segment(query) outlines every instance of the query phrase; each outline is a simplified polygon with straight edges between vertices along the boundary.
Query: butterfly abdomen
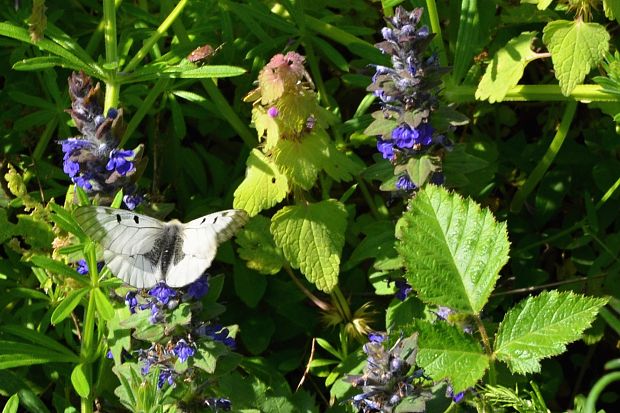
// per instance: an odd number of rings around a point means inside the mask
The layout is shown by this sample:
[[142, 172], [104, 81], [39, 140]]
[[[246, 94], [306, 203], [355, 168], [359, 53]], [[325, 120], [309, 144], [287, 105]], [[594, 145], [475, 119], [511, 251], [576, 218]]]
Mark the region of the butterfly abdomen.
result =
[[158, 266], [161, 270], [161, 274], [165, 277], [171, 264], [177, 265], [185, 256], [183, 249], [183, 238], [179, 235], [183, 228], [177, 223], [169, 223], [164, 225], [161, 232], [161, 236], [154, 242], [153, 247], [145, 256], [153, 266]]

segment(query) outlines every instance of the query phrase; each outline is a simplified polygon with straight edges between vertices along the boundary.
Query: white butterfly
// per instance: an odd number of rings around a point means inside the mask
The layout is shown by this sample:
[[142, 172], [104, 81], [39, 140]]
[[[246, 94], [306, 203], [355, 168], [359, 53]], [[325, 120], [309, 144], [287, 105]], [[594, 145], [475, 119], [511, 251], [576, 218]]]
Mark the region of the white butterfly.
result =
[[94, 240], [100, 242], [104, 249], [104, 261], [112, 273], [134, 287], [141, 288], [149, 288], [161, 281], [172, 287], [183, 287], [197, 280], [211, 264], [215, 256], [219, 244], [231, 238], [237, 230], [250, 219], [245, 211], [231, 209], [210, 214], [184, 224], [177, 220], [162, 222], [156, 219], [124, 210], [105, 207], [83, 206], [75, 210], [74, 217], [86, 234]]

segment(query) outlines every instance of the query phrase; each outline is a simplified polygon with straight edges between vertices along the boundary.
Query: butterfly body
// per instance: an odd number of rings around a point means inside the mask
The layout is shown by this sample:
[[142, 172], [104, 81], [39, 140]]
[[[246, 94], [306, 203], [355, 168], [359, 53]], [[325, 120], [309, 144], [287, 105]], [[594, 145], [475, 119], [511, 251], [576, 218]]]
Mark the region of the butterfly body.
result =
[[229, 210], [213, 213], [186, 223], [175, 220], [163, 222], [153, 218], [128, 211], [106, 207], [93, 207], [87, 206], [76, 209], [74, 216], [86, 234], [103, 245], [104, 253], [104, 260], [112, 273], [134, 287], [141, 288], [149, 288], [162, 281], [172, 287], [183, 287], [198, 279], [211, 264], [216, 254], [218, 245], [232, 237], [237, 230], [248, 221], [248, 214], [241, 210]]

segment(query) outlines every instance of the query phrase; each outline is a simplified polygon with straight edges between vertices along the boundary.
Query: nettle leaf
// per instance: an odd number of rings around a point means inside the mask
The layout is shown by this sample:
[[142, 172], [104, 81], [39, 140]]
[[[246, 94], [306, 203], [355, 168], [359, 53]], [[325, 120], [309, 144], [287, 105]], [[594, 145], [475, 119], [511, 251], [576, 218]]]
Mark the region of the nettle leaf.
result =
[[473, 386], [482, 378], [489, 365], [489, 358], [484, 352], [480, 344], [473, 336], [469, 335], [445, 322], [439, 321], [433, 324], [425, 321], [417, 321], [416, 326], [419, 332], [418, 345], [417, 364], [424, 369], [425, 374], [429, 375], [436, 382], [447, 378], [452, 385], [454, 394]]
[[268, 114], [266, 109], [263, 106], [255, 105], [252, 111], [252, 119], [260, 141], [264, 136], [265, 142], [265, 150], [270, 150], [278, 143], [280, 136], [280, 129], [276, 120]]
[[506, 362], [511, 370], [516, 373], [523, 374], [540, 371], [540, 360], [546, 358], [560, 354], [566, 350], [566, 345], [580, 338], [583, 331], [591, 325], [600, 308], [606, 304], [609, 299], [589, 297], [568, 292], [549, 291], [522, 301], [507, 313], [500, 325], [496, 335], [494, 346], [497, 359]]
[[347, 213], [343, 204], [335, 200], [331, 199], [317, 203], [284, 207], [272, 217], [271, 231], [277, 244], [283, 251], [286, 258], [294, 268], [299, 268], [309, 281], [313, 283], [322, 291], [329, 292], [337, 285], [341, 251], [344, 244], [344, 234], [347, 222]]
[[582, 82], [593, 66], [597, 65], [603, 58], [609, 47], [610, 35], [603, 26], [597, 23], [587, 23], [580, 20], [573, 21], [557, 20], [548, 23], [543, 30], [543, 41], [550, 51], [555, 72], [562, 92], [565, 96], [569, 95], [576, 85]]
[[319, 135], [314, 133], [305, 136], [298, 140], [286, 139], [280, 139], [273, 149], [273, 159], [279, 170], [283, 172], [288, 178], [291, 183], [297, 185], [306, 190], [310, 189], [314, 184], [317, 178], [320, 166], [323, 164], [324, 157], [322, 143]]
[[617, 22], [620, 23], [620, 3], [616, 0], [603, 0], [603, 6], [606, 17], [611, 20], [616, 19]]
[[234, 193], [233, 207], [239, 209], [244, 209], [251, 217], [257, 214], [262, 210], [271, 207], [282, 201], [288, 192], [288, 179], [278, 169], [276, 165], [257, 149], [253, 149], [248, 158], [247, 163], [246, 176]]
[[285, 262], [281, 249], [277, 247], [269, 230], [270, 222], [269, 218], [258, 215], [251, 219], [237, 235], [236, 242], [239, 246], [238, 252], [240, 257], [245, 260], [248, 268], [255, 270], [263, 274], [274, 274], [278, 273]]
[[451, 307], [457, 311], [472, 314], [478, 314], [486, 303], [491, 292], [499, 276], [499, 271], [508, 260], [509, 243], [505, 223], [497, 223], [489, 209], [483, 209], [471, 199], [465, 199], [440, 187], [430, 185], [419, 192], [410, 204], [410, 210], [404, 214], [397, 224], [397, 250], [403, 258], [407, 270], [406, 279], [418, 293], [420, 298], [427, 303]]
[[499, 50], [493, 57], [492, 61], [487, 67], [485, 72], [479, 84], [475, 94], [476, 99], [484, 100], [487, 99], [492, 103], [502, 101], [509, 89], [516, 85], [522, 76], [525, 68], [528, 63], [536, 58], [536, 53], [530, 49], [531, 43], [536, 37], [537, 33], [536, 31], [522, 33], [508, 42], [505, 47]]
[[358, 175], [365, 167], [365, 164], [355, 157], [350, 157], [337, 149], [334, 143], [325, 136], [322, 141], [325, 142], [324, 150], [327, 154], [322, 166], [323, 170], [333, 179], [338, 182], [351, 180], [354, 175]]

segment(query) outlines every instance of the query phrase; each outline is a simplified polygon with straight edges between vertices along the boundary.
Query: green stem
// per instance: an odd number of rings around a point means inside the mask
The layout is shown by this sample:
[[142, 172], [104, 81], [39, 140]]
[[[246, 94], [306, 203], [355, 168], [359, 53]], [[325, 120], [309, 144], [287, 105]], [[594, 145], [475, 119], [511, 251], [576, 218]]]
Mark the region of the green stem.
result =
[[607, 374], [599, 379], [592, 388], [586, 400], [584, 407], [584, 413], [596, 413], [596, 402], [599, 396], [605, 388], [608, 385], [616, 381], [620, 381], [620, 372], [616, 372]]
[[[574, 100], [587, 102], [596, 101], [600, 101], [605, 102], [610, 101], [617, 102], [619, 99], [618, 95], [606, 92], [600, 85], [577, 85], [568, 96], [563, 95], [560, 89], [559, 85], [519, 85], [511, 87], [502, 101], [574, 101]], [[443, 91], [443, 95], [449, 102], [460, 103], [475, 102], [476, 86], [452, 86]]]
[[127, 142], [132, 133], [134, 132], [142, 120], [146, 115], [153, 105], [158, 96], [165, 90], [169, 83], [169, 79], [158, 79], [137, 111], [131, 119], [119, 143], [119, 147], [123, 147]]
[[603, 205], [615, 192], [620, 186], [620, 178], [618, 178], [618, 179], [606, 192], [596, 205], [596, 210], [600, 209]]
[[104, 104], [104, 115], [111, 108], [118, 107], [120, 93], [120, 89], [116, 79], [116, 74], [118, 70], [118, 57], [117, 38], [116, 15], [116, 5], [115, 0], [103, 0], [103, 18], [106, 60], [106, 66], [109, 75], [106, 81]]
[[532, 172], [524, 184], [515, 195], [510, 208], [512, 212], [519, 212], [528, 196], [534, 189], [548, 169], [560, 150], [567, 135], [576, 111], [577, 106], [577, 102], [573, 101], [569, 101], [566, 106], [560, 125], [547, 151], [541, 160]]
[[343, 294], [338, 285], [336, 285], [332, 291], [332, 297], [334, 297], [336, 302], [341, 310], [342, 314], [347, 322], [353, 319], [349, 304]]
[[496, 382], [496, 374], [493, 357], [493, 352], [489, 338], [484, 324], [479, 316], [475, 314], [474, 319], [475, 321], [482, 340], [485, 351], [492, 360], [489, 364], [489, 384], [494, 385]]
[[295, 284], [303, 293], [305, 295], [319, 308], [324, 311], [330, 311], [330, 305], [317, 297], [304, 286], [295, 275], [289, 265], [284, 265], [283, 267], [292, 280]]
[[355, 178], [362, 195], [366, 202], [374, 219], [381, 219], [381, 216], [377, 209], [373, 199], [369, 191], [363, 178], [358, 176], [355, 177]]
[[129, 63], [125, 66], [124, 71], [129, 72], [133, 71], [154, 45], [164, 34], [181, 13], [187, 3], [188, 0], [180, 0], [175, 8], [170, 13], [167, 17], [156, 30], [154, 34], [147, 39], [142, 47], [134, 56]]
[[437, 8], [435, 0], [426, 0], [426, 10], [428, 14], [430, 20], [431, 28], [432, 32], [436, 34], [436, 36], [433, 40], [433, 45], [439, 48], [439, 52], [440, 62], [442, 66], [448, 66], [448, 60], [442, 37], [441, 25], [439, 20]]
[[257, 138], [250, 130], [235, 112], [217, 86], [214, 79], [203, 79], [201, 82], [204, 88], [211, 99], [221, 114], [249, 147], [255, 147], [257, 143]]

